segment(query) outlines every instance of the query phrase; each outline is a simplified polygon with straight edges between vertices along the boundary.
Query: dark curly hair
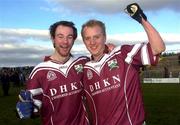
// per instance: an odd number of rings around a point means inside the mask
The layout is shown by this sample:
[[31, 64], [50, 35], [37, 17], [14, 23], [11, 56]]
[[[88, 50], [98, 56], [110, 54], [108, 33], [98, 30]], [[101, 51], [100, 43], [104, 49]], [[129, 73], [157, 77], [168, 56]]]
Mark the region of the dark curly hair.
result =
[[76, 28], [74, 23], [70, 21], [59, 21], [53, 24], [49, 27], [49, 31], [52, 38], [55, 38], [55, 34], [56, 28], [60, 25], [66, 26], [72, 28], [73, 30], [73, 35], [74, 41], [77, 37], [77, 28]]

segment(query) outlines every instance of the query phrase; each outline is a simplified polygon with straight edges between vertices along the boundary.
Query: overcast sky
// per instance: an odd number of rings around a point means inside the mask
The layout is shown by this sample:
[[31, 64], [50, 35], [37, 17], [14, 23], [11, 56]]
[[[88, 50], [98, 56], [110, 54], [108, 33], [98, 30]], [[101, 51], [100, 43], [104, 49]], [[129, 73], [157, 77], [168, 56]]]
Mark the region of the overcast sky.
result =
[[128, 16], [124, 11], [127, 5], [133, 2], [137, 2], [141, 7], [148, 18], [148, 19], [159, 32], [165, 42], [166, 46], [166, 52], [180, 52], [180, 6], [180, 0], [113, 0], [0, 0], [0, 67], [9, 66], [20, 66], [35, 65], [42, 61], [43, 57], [51, 54], [53, 50], [52, 43], [49, 38], [48, 27], [53, 23], [60, 20], [66, 20], [73, 21], [78, 29], [78, 37], [72, 50], [72, 53], [79, 54], [87, 54], [87, 51], [83, 43], [80, 35], [81, 25], [85, 22], [90, 19], [98, 19], [102, 21], [106, 24], [107, 32], [107, 41], [113, 43], [117, 45], [128, 44], [132, 44], [142, 42], [147, 42], [147, 37], [141, 25]]

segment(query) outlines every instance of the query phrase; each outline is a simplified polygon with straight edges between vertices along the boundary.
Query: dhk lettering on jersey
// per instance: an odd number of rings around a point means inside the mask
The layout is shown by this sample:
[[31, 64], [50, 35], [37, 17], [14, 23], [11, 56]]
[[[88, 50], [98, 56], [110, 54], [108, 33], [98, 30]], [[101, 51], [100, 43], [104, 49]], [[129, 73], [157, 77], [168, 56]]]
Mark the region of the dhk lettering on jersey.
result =
[[53, 88], [49, 89], [51, 97], [54, 97], [52, 99], [58, 98], [74, 94], [78, 93], [82, 90], [81, 83], [74, 82], [72, 83], [66, 84], [59, 86], [58, 90], [57, 88]]
[[120, 79], [119, 75], [115, 75], [117, 76], [112, 76], [111, 78], [107, 78], [100, 80], [102, 81], [98, 81], [94, 83], [93, 83], [90, 85], [89, 86], [90, 92], [91, 90], [92, 95], [94, 95], [104, 92], [114, 89], [120, 87]]

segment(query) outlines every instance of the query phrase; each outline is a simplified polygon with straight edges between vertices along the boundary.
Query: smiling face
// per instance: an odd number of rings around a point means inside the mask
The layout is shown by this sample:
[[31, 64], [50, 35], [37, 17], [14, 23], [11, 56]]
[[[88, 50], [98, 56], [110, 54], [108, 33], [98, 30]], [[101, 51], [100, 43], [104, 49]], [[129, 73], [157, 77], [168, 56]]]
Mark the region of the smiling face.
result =
[[94, 59], [94, 60], [98, 60], [103, 54], [105, 47], [106, 36], [104, 35], [101, 27], [97, 25], [93, 25], [95, 26], [89, 26], [91, 27], [88, 26], [84, 27], [83, 32], [83, 39], [84, 43], [86, 46], [86, 47], [92, 55]]
[[72, 28], [67, 26], [59, 25], [56, 29], [55, 33], [55, 37], [53, 38], [52, 39], [56, 52], [60, 55], [58, 56], [65, 57], [66, 57], [70, 55], [70, 51], [74, 43], [73, 30]]

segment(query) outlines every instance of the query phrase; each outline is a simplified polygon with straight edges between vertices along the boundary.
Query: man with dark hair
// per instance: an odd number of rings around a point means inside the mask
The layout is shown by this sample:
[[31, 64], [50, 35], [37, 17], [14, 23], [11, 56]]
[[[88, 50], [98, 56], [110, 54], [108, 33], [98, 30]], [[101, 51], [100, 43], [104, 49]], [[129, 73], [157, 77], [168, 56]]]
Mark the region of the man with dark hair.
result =
[[45, 125], [88, 125], [89, 123], [86, 114], [85, 108], [84, 108], [82, 99], [83, 99], [82, 79], [83, 75], [83, 66], [87, 61], [87, 57], [79, 57], [73, 56], [70, 52], [75, 40], [77, 37], [77, 30], [72, 22], [65, 21], [61, 21], [55, 23], [49, 27], [51, 39], [54, 47], [54, 52], [51, 56], [46, 56], [43, 62], [39, 64], [34, 68], [29, 77], [27, 84], [27, 91], [21, 91], [19, 96], [20, 100], [16, 105], [19, 116], [23, 119], [31, 117], [35, 112], [35, 114], [39, 113], [42, 119], [42, 124]]

